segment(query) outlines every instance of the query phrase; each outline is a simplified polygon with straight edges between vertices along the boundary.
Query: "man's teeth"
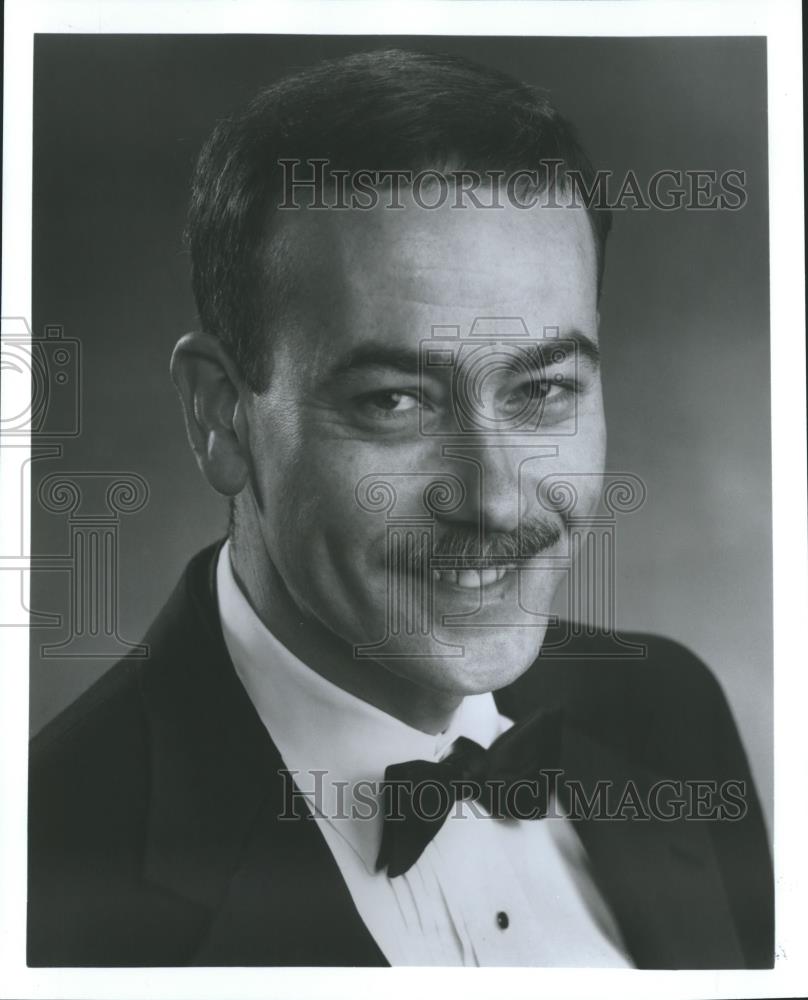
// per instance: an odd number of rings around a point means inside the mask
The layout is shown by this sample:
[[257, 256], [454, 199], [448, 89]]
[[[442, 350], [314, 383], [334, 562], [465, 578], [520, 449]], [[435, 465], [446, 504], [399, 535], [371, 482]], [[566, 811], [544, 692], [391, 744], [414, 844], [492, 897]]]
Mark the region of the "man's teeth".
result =
[[470, 588], [477, 588], [488, 585], [504, 578], [508, 568], [503, 567], [480, 569], [447, 570], [433, 570], [433, 580], [454, 584], [461, 587]]

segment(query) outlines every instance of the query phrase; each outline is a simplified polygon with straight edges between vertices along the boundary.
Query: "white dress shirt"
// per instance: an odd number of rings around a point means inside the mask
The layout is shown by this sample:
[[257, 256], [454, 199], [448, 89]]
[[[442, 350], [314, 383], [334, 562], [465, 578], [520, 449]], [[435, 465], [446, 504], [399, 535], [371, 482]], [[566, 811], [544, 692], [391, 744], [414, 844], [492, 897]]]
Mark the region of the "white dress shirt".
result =
[[217, 568], [218, 602], [225, 642], [238, 675], [288, 769], [306, 797], [364, 923], [391, 965], [545, 966], [631, 967], [610, 911], [589, 876], [587, 856], [569, 820], [549, 817], [543, 820], [492, 819], [475, 803], [459, 802], [416, 863], [405, 874], [392, 878], [374, 868], [382, 834], [382, 817], [367, 805], [369, 788], [380, 786], [387, 765], [413, 759], [439, 761], [462, 734], [486, 748], [513, 723], [499, 713], [491, 693], [465, 697], [446, 731], [436, 736], [413, 728], [329, 682], [294, 656], [260, 621], [233, 577], [227, 543], [221, 550]]

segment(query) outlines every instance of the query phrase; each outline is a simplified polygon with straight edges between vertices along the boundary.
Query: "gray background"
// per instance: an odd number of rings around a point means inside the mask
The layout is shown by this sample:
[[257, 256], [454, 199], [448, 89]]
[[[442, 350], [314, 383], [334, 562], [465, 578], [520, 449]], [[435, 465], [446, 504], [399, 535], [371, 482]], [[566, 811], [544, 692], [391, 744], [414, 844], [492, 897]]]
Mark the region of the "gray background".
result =
[[[203, 482], [190, 453], [166, 365], [175, 339], [196, 323], [181, 238], [189, 174], [198, 148], [215, 120], [288, 69], [360, 49], [395, 46], [460, 53], [551, 89], [556, 104], [574, 121], [596, 165], [648, 178], [657, 169], [744, 169], [749, 200], [741, 212], [625, 212], [618, 215], [608, 251], [601, 331], [609, 440], [608, 468], [637, 474], [649, 485], [646, 505], [620, 522], [618, 620], [621, 628], [656, 631], [682, 641], [713, 667], [731, 700], [769, 816], [772, 781], [771, 543], [765, 41], [761, 39], [591, 39], [188, 36], [38, 36], [35, 48], [33, 327], [37, 335], [51, 322], [82, 342], [82, 434], [65, 442], [64, 458], [33, 463], [33, 482], [54, 471], [134, 471], [146, 479], [151, 493], [147, 507], [121, 522], [119, 633], [137, 641], [159, 609], [190, 555], [226, 530], [225, 506]], [[31, 729], [36, 731], [114, 662], [44, 659], [39, 646], [64, 638], [66, 627], [32, 630]], [[33, 506], [33, 553], [65, 553], [69, 545], [67, 519]], [[66, 614], [67, 575], [37, 571], [32, 578], [32, 607]]]

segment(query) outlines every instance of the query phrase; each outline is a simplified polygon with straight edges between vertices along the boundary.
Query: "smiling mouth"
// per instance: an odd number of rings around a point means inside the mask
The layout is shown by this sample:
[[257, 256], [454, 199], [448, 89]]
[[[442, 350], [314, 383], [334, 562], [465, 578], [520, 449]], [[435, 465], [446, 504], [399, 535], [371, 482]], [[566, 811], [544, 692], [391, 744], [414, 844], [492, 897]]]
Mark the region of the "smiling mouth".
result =
[[467, 589], [479, 589], [502, 580], [512, 566], [498, 566], [481, 568], [465, 567], [458, 569], [444, 569], [432, 571], [432, 577], [435, 582], [441, 582]]

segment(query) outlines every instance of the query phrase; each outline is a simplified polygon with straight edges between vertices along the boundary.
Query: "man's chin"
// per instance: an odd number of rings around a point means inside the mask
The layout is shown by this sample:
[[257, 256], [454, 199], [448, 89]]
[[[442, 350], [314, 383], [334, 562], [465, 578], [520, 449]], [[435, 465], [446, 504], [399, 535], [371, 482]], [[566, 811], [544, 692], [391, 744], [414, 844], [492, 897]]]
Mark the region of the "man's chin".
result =
[[487, 630], [462, 628], [440, 630], [440, 635], [430, 637], [429, 643], [402, 644], [397, 651], [389, 650], [392, 655], [379, 657], [379, 661], [386, 669], [407, 679], [445, 694], [464, 696], [499, 690], [513, 682], [530, 667], [538, 655], [547, 628], [544, 624], [534, 626]]

